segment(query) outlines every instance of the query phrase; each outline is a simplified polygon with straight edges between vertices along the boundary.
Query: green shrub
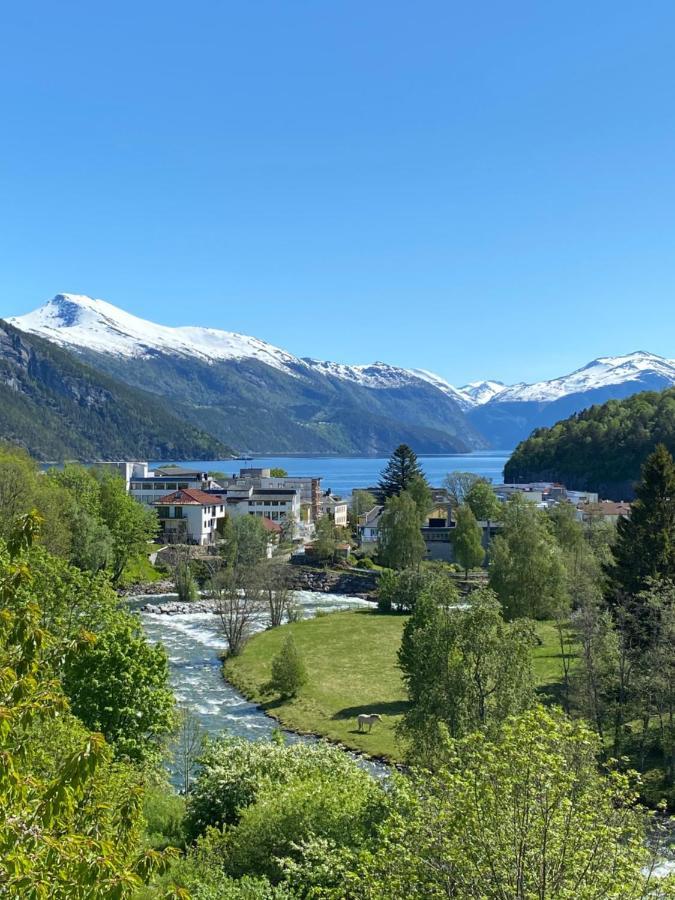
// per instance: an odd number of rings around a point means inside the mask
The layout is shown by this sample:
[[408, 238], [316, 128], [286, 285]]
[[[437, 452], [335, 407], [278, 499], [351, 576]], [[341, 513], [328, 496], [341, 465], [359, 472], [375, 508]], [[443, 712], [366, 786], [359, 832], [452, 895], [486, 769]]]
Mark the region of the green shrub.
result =
[[295, 643], [293, 635], [289, 634], [279, 653], [272, 659], [272, 674], [270, 682], [270, 688], [284, 697], [293, 697], [307, 681], [308, 677], [304, 663]]
[[166, 783], [159, 783], [146, 788], [143, 801], [143, 813], [145, 821], [145, 831], [144, 840], [147, 845], [153, 849], [160, 850], [170, 846], [181, 847], [184, 843], [183, 821], [185, 814], [185, 798], [178, 794]]

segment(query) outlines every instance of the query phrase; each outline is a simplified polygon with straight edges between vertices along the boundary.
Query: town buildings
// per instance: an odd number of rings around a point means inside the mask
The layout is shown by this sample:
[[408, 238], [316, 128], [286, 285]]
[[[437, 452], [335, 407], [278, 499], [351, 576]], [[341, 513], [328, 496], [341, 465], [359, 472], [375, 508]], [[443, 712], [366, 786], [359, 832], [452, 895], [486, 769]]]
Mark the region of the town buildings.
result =
[[154, 501], [153, 505], [157, 511], [160, 527], [159, 539], [169, 543], [186, 543], [200, 545], [214, 544], [217, 535], [218, 523], [226, 514], [225, 498], [219, 495], [207, 493], [197, 488], [180, 488]]

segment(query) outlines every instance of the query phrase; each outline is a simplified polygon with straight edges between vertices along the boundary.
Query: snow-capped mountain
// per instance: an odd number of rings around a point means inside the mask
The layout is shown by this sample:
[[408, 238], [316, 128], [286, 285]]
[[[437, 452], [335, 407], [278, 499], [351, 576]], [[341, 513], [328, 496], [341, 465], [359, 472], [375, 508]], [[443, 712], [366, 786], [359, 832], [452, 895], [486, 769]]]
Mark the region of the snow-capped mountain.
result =
[[354, 365], [298, 357], [257, 338], [213, 328], [191, 326], [171, 327], [144, 320], [101, 300], [75, 294], [59, 294], [33, 312], [7, 320], [14, 326], [74, 351], [96, 367], [128, 383], [167, 396], [198, 426], [208, 413], [213, 435], [230, 444], [251, 451], [334, 452], [382, 452], [392, 443], [407, 439], [423, 452], [453, 452], [485, 446], [512, 447], [538, 426], [548, 425], [590, 405], [649, 389], [660, 389], [675, 384], [675, 361], [642, 351], [614, 357], [601, 357], [569, 374], [540, 383], [507, 385], [495, 380], [473, 381], [458, 388], [428, 369], [407, 369], [382, 362]]
[[526, 402], [549, 403], [573, 394], [577, 394], [635, 381], [641, 381], [648, 377], [662, 377], [666, 382], [675, 384], [675, 360], [671, 360], [643, 351], [637, 351], [624, 356], [598, 358], [570, 374], [556, 379], [532, 384], [519, 384], [508, 387], [502, 386], [489, 401], [501, 403], [512, 402]]
[[466, 402], [462, 394], [433, 373], [420, 373], [380, 362], [364, 365], [351, 365], [298, 357], [254, 337], [212, 328], [188, 326], [174, 327], [161, 325], [130, 314], [103, 300], [72, 294], [59, 294], [33, 312], [6, 320], [23, 331], [41, 336], [60, 345], [122, 357], [144, 358], [157, 353], [181, 355], [209, 362], [252, 359], [294, 375], [304, 369], [371, 388], [394, 388], [412, 384], [418, 377], [437, 386], [460, 402]]
[[229, 445], [251, 453], [302, 452], [356, 454], [383, 454], [402, 441], [430, 453], [461, 452], [488, 446], [486, 440], [465, 420], [465, 400], [440, 378], [379, 362], [357, 366], [298, 357], [257, 338], [212, 328], [163, 326], [130, 314], [105, 301], [74, 294], [59, 294], [34, 312], [8, 319], [13, 326], [74, 352], [88, 364], [131, 385], [164, 396], [179, 413]]
[[6, 320], [21, 330], [41, 336], [58, 344], [124, 357], [143, 357], [155, 352], [173, 353], [208, 360], [217, 360], [251, 358], [277, 368], [300, 362], [290, 354], [263, 341], [236, 333], [201, 327], [171, 327], [157, 324], [132, 315], [103, 300], [72, 294], [58, 294], [53, 298], [31, 313]]
[[458, 389], [467, 400], [470, 406], [479, 406], [491, 401], [508, 387], [501, 382], [490, 380], [479, 381], [471, 382]]

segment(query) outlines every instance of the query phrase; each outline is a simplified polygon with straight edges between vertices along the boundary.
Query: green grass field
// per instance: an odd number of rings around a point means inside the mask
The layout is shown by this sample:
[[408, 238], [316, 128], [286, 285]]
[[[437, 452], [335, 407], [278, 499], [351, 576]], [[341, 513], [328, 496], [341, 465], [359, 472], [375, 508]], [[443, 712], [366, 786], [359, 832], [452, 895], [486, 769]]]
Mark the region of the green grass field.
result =
[[[397, 742], [396, 729], [407, 703], [400, 671], [397, 667], [397, 653], [406, 617], [381, 615], [372, 609], [333, 613], [266, 631], [251, 639], [240, 657], [226, 661], [224, 676], [250, 699], [263, 705], [267, 712], [291, 730], [319, 734], [371, 755], [397, 760], [403, 759], [403, 750]], [[290, 629], [308, 670], [309, 680], [294, 700], [283, 701], [266, 693], [264, 687], [270, 677], [272, 659], [280, 649]], [[533, 652], [537, 683], [543, 694], [555, 696], [562, 674], [555, 627], [544, 621], [537, 628], [542, 644]], [[370, 733], [360, 734], [357, 729], [356, 717], [360, 712], [379, 713], [384, 718]]]

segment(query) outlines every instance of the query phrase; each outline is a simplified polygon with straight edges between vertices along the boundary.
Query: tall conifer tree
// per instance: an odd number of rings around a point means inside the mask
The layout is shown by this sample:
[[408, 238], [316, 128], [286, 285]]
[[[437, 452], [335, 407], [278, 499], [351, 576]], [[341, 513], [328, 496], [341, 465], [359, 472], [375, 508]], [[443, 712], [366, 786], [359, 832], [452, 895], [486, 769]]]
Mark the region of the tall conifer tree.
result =
[[403, 491], [407, 490], [414, 478], [419, 478], [426, 482], [425, 478], [414, 451], [407, 444], [401, 444], [396, 448], [381, 475], [379, 489], [386, 498], [399, 495]]
[[641, 480], [636, 488], [636, 499], [632, 506], [630, 518], [620, 518], [617, 527], [617, 537], [613, 550], [614, 561], [608, 566], [610, 603], [625, 603], [628, 598], [647, 588], [651, 579], [675, 581], [675, 464], [672, 456], [663, 444], [659, 444], [645, 462], [642, 469]]

